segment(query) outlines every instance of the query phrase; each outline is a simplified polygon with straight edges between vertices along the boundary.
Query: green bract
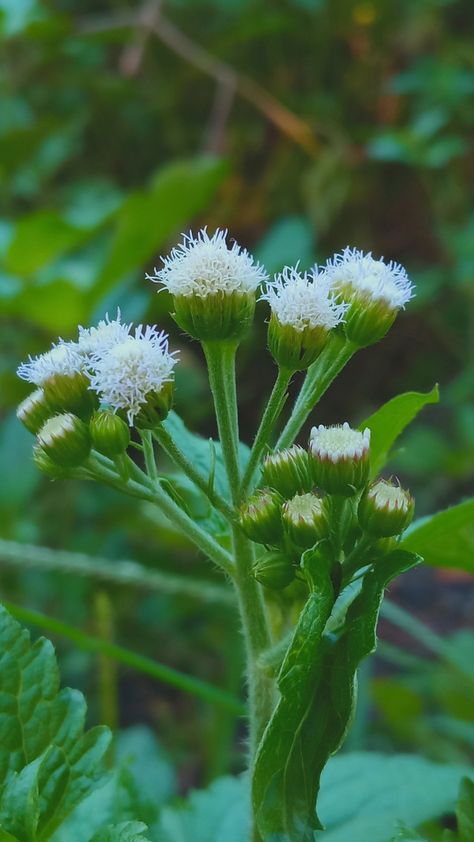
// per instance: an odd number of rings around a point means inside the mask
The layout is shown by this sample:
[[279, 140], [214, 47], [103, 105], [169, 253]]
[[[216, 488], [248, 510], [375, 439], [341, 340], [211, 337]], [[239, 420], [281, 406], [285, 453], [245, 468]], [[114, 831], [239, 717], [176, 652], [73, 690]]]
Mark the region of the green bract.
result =
[[278, 491], [285, 499], [289, 499], [296, 494], [310, 491], [313, 485], [311, 477], [307, 452], [297, 444], [290, 448], [276, 452], [265, 457], [262, 468], [262, 479], [264, 484]]

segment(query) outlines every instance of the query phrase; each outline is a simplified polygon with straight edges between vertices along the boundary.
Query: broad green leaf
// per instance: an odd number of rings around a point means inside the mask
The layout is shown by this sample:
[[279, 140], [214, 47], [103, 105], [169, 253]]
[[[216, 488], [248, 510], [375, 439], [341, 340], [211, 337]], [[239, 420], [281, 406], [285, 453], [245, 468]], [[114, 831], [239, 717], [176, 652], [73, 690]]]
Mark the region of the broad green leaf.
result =
[[91, 842], [149, 842], [149, 838], [143, 834], [147, 831], [147, 826], [141, 822], [129, 821], [116, 825], [110, 825], [106, 828], [99, 831], [92, 837]]
[[116, 229], [109, 254], [101, 271], [94, 290], [94, 297], [102, 296], [116, 282], [154, 256], [169, 237], [186, 224], [201, 210], [205, 207], [214, 194], [225, 173], [225, 165], [222, 160], [208, 156], [169, 164], [158, 172], [150, 188], [136, 192], [128, 197], [118, 212]]
[[[456, 804], [457, 831], [445, 830], [442, 837], [443, 842], [472, 842], [474, 839], [474, 781], [464, 777], [461, 782], [458, 800]], [[399, 831], [396, 836], [393, 837], [392, 842], [419, 842], [417, 841], [427, 842], [425, 836], [421, 836], [416, 832], [404, 826]]]
[[426, 842], [425, 837], [420, 836], [417, 832], [406, 827], [399, 828], [400, 829], [395, 837], [393, 837], [392, 842]]
[[241, 842], [249, 838], [250, 816], [248, 787], [246, 778], [223, 777], [213, 782], [207, 790], [195, 791], [179, 806], [165, 807], [161, 810], [156, 839], [160, 842]]
[[74, 226], [64, 220], [60, 214], [47, 210], [42, 210], [26, 216], [17, 223], [14, 234], [5, 257], [5, 266], [8, 271], [21, 275], [30, 275], [62, 254], [76, 247], [90, 237], [90, 232], [85, 229]]
[[425, 405], [439, 402], [439, 388], [436, 386], [428, 393], [408, 392], [391, 399], [359, 425], [359, 430], [368, 427], [371, 431], [371, 476], [375, 478], [387, 461], [393, 444], [406, 427], [416, 416]]
[[466, 772], [465, 767], [454, 765], [441, 765], [413, 755], [390, 755], [368, 752], [350, 754], [342, 754], [330, 760], [322, 776], [319, 803], [320, 815], [326, 827], [323, 842], [390, 842], [400, 824], [414, 827], [453, 811], [460, 779]]
[[423, 556], [426, 563], [436, 566], [458, 568], [474, 572], [474, 498], [470, 498], [462, 503], [414, 522], [407, 531], [400, 547], [418, 553]]
[[[385, 755], [373, 752], [358, 752], [339, 755], [330, 759], [322, 775], [319, 802], [319, 811], [326, 830], [320, 835], [324, 842], [391, 842], [399, 826], [416, 827], [447, 813], [453, 812], [460, 780], [468, 771], [463, 766], [439, 764], [411, 755]], [[182, 803], [162, 808], [155, 838], [161, 842], [242, 842], [249, 837], [249, 814], [248, 777], [239, 778], [219, 778], [206, 790], [194, 792]], [[316, 833], [311, 842], [321, 837]]]
[[4, 609], [0, 607], [0, 827], [24, 840], [47, 839], [81, 801], [104, 780], [102, 761], [110, 741], [108, 729], [98, 727], [84, 733], [85, 701], [79, 692], [67, 689], [59, 690], [59, 674], [51, 642], [41, 639], [31, 645], [28, 633]]

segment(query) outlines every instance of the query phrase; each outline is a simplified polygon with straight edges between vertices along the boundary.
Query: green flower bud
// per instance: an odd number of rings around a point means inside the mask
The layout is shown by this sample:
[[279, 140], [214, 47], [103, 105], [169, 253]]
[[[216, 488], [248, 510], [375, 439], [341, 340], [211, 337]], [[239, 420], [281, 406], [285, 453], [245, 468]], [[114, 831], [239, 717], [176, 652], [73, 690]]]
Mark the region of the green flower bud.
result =
[[241, 339], [247, 332], [253, 321], [256, 301], [254, 293], [235, 291], [230, 292], [219, 291], [205, 297], [195, 296], [175, 296], [173, 317], [178, 325], [192, 337], [202, 341], [233, 339]]
[[328, 535], [328, 526], [322, 499], [314, 494], [308, 493], [301, 495], [297, 495], [283, 505], [282, 514], [283, 525], [288, 536], [295, 545], [302, 549], [308, 549], [323, 537]]
[[281, 517], [281, 507], [284, 499], [275, 491], [271, 489], [263, 489], [258, 491], [241, 506], [239, 518], [241, 527], [247, 536], [253, 541], [263, 544], [278, 545], [282, 537], [283, 531]]
[[37, 443], [54, 463], [64, 468], [77, 467], [85, 462], [89, 454], [91, 446], [90, 434], [87, 425], [76, 416], [70, 413], [65, 413], [49, 418], [37, 434]]
[[18, 407], [16, 413], [18, 418], [31, 433], [36, 434], [46, 421], [54, 412], [50, 405], [46, 399], [43, 389], [38, 388], [25, 398]]
[[257, 580], [266, 587], [278, 590], [285, 588], [293, 581], [295, 574], [295, 570], [289, 558], [281, 552], [275, 551], [270, 551], [261, 556], [255, 563], [253, 570], [254, 575]]
[[341, 255], [336, 255], [326, 266], [324, 273], [332, 285], [333, 289], [339, 293], [349, 306], [345, 315], [345, 331], [348, 339], [361, 348], [370, 345], [381, 339], [390, 328], [398, 312], [409, 301], [413, 294], [413, 288], [404, 268], [395, 262], [386, 263], [382, 260], [374, 259], [370, 253], [366, 254], [356, 249], [346, 248]]
[[51, 375], [43, 384], [45, 398], [54, 411], [61, 413], [71, 413], [85, 420], [89, 419], [92, 413], [98, 407], [98, 399], [96, 394], [90, 390], [90, 380], [84, 372], [76, 372], [70, 374], [56, 373]]
[[164, 382], [159, 392], [149, 392], [146, 396], [145, 400], [135, 418], [135, 426], [140, 429], [153, 429], [166, 418], [172, 406], [174, 394], [174, 381], [170, 381]]
[[370, 431], [367, 427], [363, 433], [350, 428], [346, 421], [342, 426], [325, 427], [321, 425], [311, 431], [309, 451], [312, 474], [315, 485], [330, 494], [345, 497], [353, 496], [365, 486], [368, 480], [369, 472], [369, 459]]
[[269, 302], [271, 309], [271, 316], [268, 333], [268, 345], [273, 356], [280, 366], [291, 371], [304, 370], [317, 358], [328, 340], [330, 333], [343, 319], [347, 305], [339, 300], [339, 296], [335, 294], [330, 281], [316, 268], [310, 272], [300, 273], [297, 267], [285, 267], [282, 273], [276, 276], [268, 285], [260, 298]]
[[103, 409], [94, 413], [91, 419], [89, 427], [92, 441], [92, 446], [99, 452], [112, 459], [117, 456], [125, 452], [130, 442], [130, 431], [126, 422], [115, 413], [107, 409]]
[[277, 490], [285, 499], [289, 499], [296, 494], [310, 491], [313, 485], [307, 452], [297, 444], [290, 448], [275, 452], [264, 458], [262, 469], [262, 478], [264, 485]]
[[55, 463], [40, 445], [37, 442], [33, 447], [33, 461], [39, 471], [51, 479], [54, 480], [67, 478], [69, 475], [68, 469], [62, 467]]
[[412, 520], [414, 512], [414, 501], [410, 494], [398, 485], [384, 480], [378, 480], [369, 487], [363, 494], [358, 507], [358, 514], [360, 525], [370, 535], [377, 538], [387, 538], [401, 534]]
[[272, 313], [268, 329], [268, 346], [271, 353], [278, 365], [291, 371], [305, 370], [315, 361], [326, 344], [330, 333], [324, 326], [306, 327], [302, 330], [297, 330], [291, 325], [281, 324], [276, 316]]
[[194, 338], [204, 341], [239, 339], [244, 335], [253, 320], [256, 288], [268, 277], [266, 273], [245, 249], [241, 249], [235, 241], [230, 248], [226, 242], [227, 232], [218, 229], [211, 238], [204, 228], [195, 238], [191, 233], [184, 237], [183, 243], [173, 249], [170, 255], [163, 260], [163, 265], [150, 280], [160, 282], [174, 297], [174, 318], [178, 325]]

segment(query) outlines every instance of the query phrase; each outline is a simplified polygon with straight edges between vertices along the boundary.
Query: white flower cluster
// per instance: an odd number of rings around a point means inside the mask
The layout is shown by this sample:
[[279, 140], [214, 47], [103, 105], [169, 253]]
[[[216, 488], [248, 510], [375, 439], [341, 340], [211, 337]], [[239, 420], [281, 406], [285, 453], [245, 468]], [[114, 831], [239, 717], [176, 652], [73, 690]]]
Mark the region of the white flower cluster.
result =
[[40, 387], [56, 375], [72, 376], [83, 373], [90, 379], [90, 388], [96, 392], [101, 400], [109, 404], [115, 410], [125, 410], [130, 426], [151, 392], [159, 393], [166, 382], [173, 380], [173, 370], [176, 363], [176, 352], [170, 353], [168, 347], [168, 337], [154, 326], [143, 328], [140, 324], [132, 333], [132, 324], [122, 324], [120, 311], [115, 319], [109, 319], [108, 315], [95, 327], [87, 328], [79, 327], [78, 342], [61, 342], [46, 353], [30, 359], [18, 368], [18, 376]]
[[297, 267], [285, 267], [281, 274], [276, 275], [274, 281], [267, 284], [265, 291], [260, 298], [269, 302], [272, 311], [282, 325], [290, 325], [299, 332], [309, 328], [323, 327], [329, 330], [333, 328], [342, 321], [348, 305], [340, 301], [338, 295], [333, 288], [332, 283], [328, 276], [318, 272], [317, 267], [311, 272], [300, 273]]
[[349, 284], [355, 291], [368, 294], [371, 299], [376, 300], [385, 299], [392, 309], [402, 309], [413, 296], [413, 286], [404, 268], [399, 264], [392, 261], [386, 263], [381, 259], [374, 259], [371, 252], [366, 254], [359, 250], [346, 247], [341, 254], [336, 255], [328, 261], [324, 269], [324, 273], [331, 286], [336, 289]]
[[313, 455], [320, 460], [329, 460], [335, 463], [341, 460], [347, 460], [362, 459], [367, 453], [370, 446], [370, 436], [371, 432], [368, 427], [362, 432], [352, 429], [346, 421], [343, 425], [336, 425], [328, 427], [322, 425], [312, 428], [310, 436], [310, 448]]
[[268, 276], [264, 269], [253, 258], [249, 253], [235, 242], [229, 247], [227, 243], [227, 230], [217, 229], [211, 238], [205, 229], [201, 229], [195, 238], [191, 231], [188, 235], [183, 235], [183, 242], [172, 250], [169, 256], [162, 259], [163, 267], [159, 269], [155, 268], [153, 276], [147, 274], [147, 279], [159, 283], [173, 295], [187, 297], [196, 296], [203, 298], [221, 292], [230, 293], [234, 292], [253, 293], [259, 285], [267, 280]]

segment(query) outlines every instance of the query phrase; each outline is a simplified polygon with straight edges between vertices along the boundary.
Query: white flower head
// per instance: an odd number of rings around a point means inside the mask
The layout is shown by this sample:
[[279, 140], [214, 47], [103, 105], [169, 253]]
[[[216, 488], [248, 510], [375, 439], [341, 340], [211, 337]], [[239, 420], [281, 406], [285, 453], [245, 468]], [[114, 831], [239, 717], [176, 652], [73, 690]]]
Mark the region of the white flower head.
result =
[[366, 427], [363, 432], [352, 429], [346, 421], [343, 425], [337, 425], [326, 427], [322, 425], [312, 428], [310, 436], [310, 448], [314, 457], [320, 460], [328, 460], [334, 463], [344, 460], [359, 460], [365, 457], [368, 453], [370, 445], [370, 429]]
[[297, 267], [285, 267], [281, 273], [275, 276], [274, 281], [268, 283], [260, 298], [269, 302], [272, 311], [282, 325], [289, 325], [300, 332], [308, 328], [322, 327], [330, 330], [342, 321], [348, 305], [338, 300], [339, 296], [334, 289], [330, 278], [316, 269], [309, 273], [300, 273]]
[[122, 323], [120, 310], [118, 308], [116, 319], [110, 319], [107, 313], [104, 319], [100, 320], [97, 326], [86, 328], [79, 326], [78, 350], [85, 355], [93, 355], [105, 351], [122, 342], [130, 335], [131, 325]]
[[258, 286], [269, 278], [261, 265], [254, 260], [247, 250], [242, 248], [234, 241], [231, 247], [227, 243], [227, 231], [219, 229], [210, 237], [204, 227], [195, 237], [191, 232], [187, 235], [183, 235], [183, 242], [174, 248], [168, 257], [162, 258], [163, 267], [155, 270], [155, 276], [146, 275], [148, 279], [159, 283], [173, 295], [189, 297], [194, 296], [204, 298], [219, 292], [227, 292], [254, 293]]
[[352, 286], [357, 292], [368, 294], [373, 300], [385, 299], [392, 309], [402, 309], [414, 295], [413, 286], [404, 268], [393, 261], [387, 263], [382, 259], [375, 259], [370, 251], [366, 254], [359, 250], [346, 247], [341, 254], [337, 254], [327, 262], [324, 271], [330, 282], [336, 289], [348, 285]]
[[55, 375], [73, 375], [83, 371], [84, 361], [76, 343], [68, 342], [61, 342], [54, 346], [47, 352], [35, 357], [30, 356], [28, 362], [21, 364], [17, 371], [19, 377], [32, 383], [37, 386], [41, 386], [52, 377]]
[[125, 410], [131, 427], [135, 417], [146, 403], [148, 396], [152, 393], [159, 394], [165, 384], [173, 379], [173, 369], [176, 363], [176, 352], [170, 353], [168, 349], [168, 336], [163, 332], [159, 332], [156, 327], [148, 326], [144, 329], [138, 325], [133, 335], [128, 335], [123, 341], [93, 355], [90, 374], [91, 388], [97, 392], [102, 401], [111, 405], [114, 410]]

